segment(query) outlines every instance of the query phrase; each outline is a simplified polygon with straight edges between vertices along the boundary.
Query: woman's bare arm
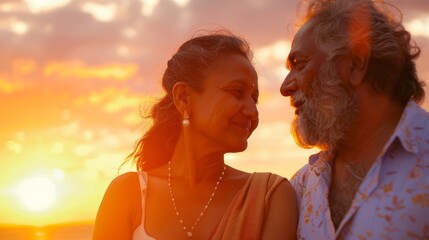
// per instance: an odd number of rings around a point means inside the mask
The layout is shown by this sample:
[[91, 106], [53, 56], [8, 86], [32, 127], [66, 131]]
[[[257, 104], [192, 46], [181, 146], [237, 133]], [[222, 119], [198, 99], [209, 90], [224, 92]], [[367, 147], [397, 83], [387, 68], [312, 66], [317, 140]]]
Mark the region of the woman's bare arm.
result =
[[119, 176], [112, 181], [106, 191], [99, 207], [95, 222], [95, 225], [92, 240], [132, 240], [132, 235], [135, 229], [140, 223], [140, 218], [137, 216], [139, 211], [138, 206], [140, 206], [141, 202], [138, 177], [136, 173], [126, 173]]

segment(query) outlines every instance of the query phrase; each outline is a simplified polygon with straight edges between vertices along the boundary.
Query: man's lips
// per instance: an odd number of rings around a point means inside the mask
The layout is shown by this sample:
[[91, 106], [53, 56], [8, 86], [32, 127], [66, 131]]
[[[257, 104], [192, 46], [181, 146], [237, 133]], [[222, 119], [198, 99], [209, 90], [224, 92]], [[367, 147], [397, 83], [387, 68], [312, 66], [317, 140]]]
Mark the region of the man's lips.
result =
[[295, 114], [298, 115], [300, 111], [300, 107], [304, 104], [305, 101], [301, 100], [296, 101], [292, 100], [291, 99], [291, 104], [295, 109]]

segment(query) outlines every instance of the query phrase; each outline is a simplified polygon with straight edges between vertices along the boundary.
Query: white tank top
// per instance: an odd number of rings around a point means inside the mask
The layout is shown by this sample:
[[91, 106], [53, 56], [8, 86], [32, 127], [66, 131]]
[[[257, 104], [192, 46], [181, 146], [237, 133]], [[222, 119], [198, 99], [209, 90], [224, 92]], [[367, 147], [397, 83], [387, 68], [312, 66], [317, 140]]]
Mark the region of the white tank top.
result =
[[140, 186], [141, 197], [142, 209], [141, 224], [136, 229], [133, 234], [133, 240], [156, 240], [156, 239], [148, 235], [145, 230], [145, 206], [146, 202], [147, 182], [147, 172], [141, 171], [137, 173], [139, 174], [138, 175]]

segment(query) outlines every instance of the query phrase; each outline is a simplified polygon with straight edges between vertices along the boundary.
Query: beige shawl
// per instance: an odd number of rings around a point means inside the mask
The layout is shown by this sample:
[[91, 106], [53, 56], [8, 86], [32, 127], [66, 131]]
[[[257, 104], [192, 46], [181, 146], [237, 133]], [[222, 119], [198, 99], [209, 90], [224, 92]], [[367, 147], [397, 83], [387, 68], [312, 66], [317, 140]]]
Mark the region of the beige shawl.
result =
[[285, 178], [279, 176], [271, 173], [255, 173], [250, 176], [248, 180], [241, 190], [237, 194], [226, 211], [216, 230], [213, 234], [212, 239], [216, 240], [247, 239], [245, 240], [260, 239], [266, 215], [270, 206], [269, 204], [271, 195], [276, 188]]

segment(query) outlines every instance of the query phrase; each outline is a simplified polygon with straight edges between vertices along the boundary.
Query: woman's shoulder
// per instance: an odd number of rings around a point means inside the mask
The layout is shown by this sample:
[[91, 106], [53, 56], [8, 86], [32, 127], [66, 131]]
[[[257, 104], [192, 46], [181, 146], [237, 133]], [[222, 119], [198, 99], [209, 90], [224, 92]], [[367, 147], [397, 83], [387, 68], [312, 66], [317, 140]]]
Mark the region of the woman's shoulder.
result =
[[288, 179], [276, 174], [267, 172], [269, 173], [256, 173], [259, 175], [264, 176], [268, 176], [269, 180], [269, 186], [265, 198], [266, 202], [265, 203], [267, 213], [264, 226], [263, 235], [262, 239], [276, 239], [280, 236], [282, 236], [286, 239], [295, 239], [298, 216], [298, 211], [295, 191]]
[[295, 191], [292, 186], [292, 185], [287, 178], [277, 174], [270, 172], [256, 172], [252, 174], [253, 176], [253, 181], [258, 182], [257, 185], [261, 185], [261, 184], [266, 187], [267, 194], [272, 198], [283, 199], [290, 199], [291, 196], [295, 196]]
[[256, 172], [252, 173], [253, 178], [254, 178], [258, 181], [267, 181], [269, 185], [290, 185], [290, 184], [289, 180], [285, 177], [282, 176], [275, 173], [269, 172]]
[[131, 229], [129, 225], [131, 221], [133, 230], [139, 225], [140, 218], [139, 216], [140, 208], [140, 196], [138, 176], [136, 172], [127, 172], [116, 177], [111, 181], [104, 195], [97, 214], [94, 232], [94, 239], [124, 239], [118, 235], [124, 236], [132, 234], [127, 230]]
[[243, 181], [245, 182], [252, 174], [248, 172], [235, 168], [231, 166], [227, 165], [227, 173], [228, 173], [226, 178], [227, 178], [228, 180]]
[[111, 184], [119, 184], [119, 185], [132, 183], [133, 182], [138, 181], [138, 172], [127, 172], [119, 175], [112, 180]]
[[117, 176], [111, 181], [108, 187], [108, 191], [112, 194], [116, 195], [119, 194], [129, 194], [136, 191], [134, 190], [139, 188], [138, 172], [128, 172]]
[[253, 175], [257, 175], [261, 177], [273, 178], [274, 179], [279, 179], [283, 180], [288, 181], [288, 179], [278, 174], [271, 172], [254, 172]]

